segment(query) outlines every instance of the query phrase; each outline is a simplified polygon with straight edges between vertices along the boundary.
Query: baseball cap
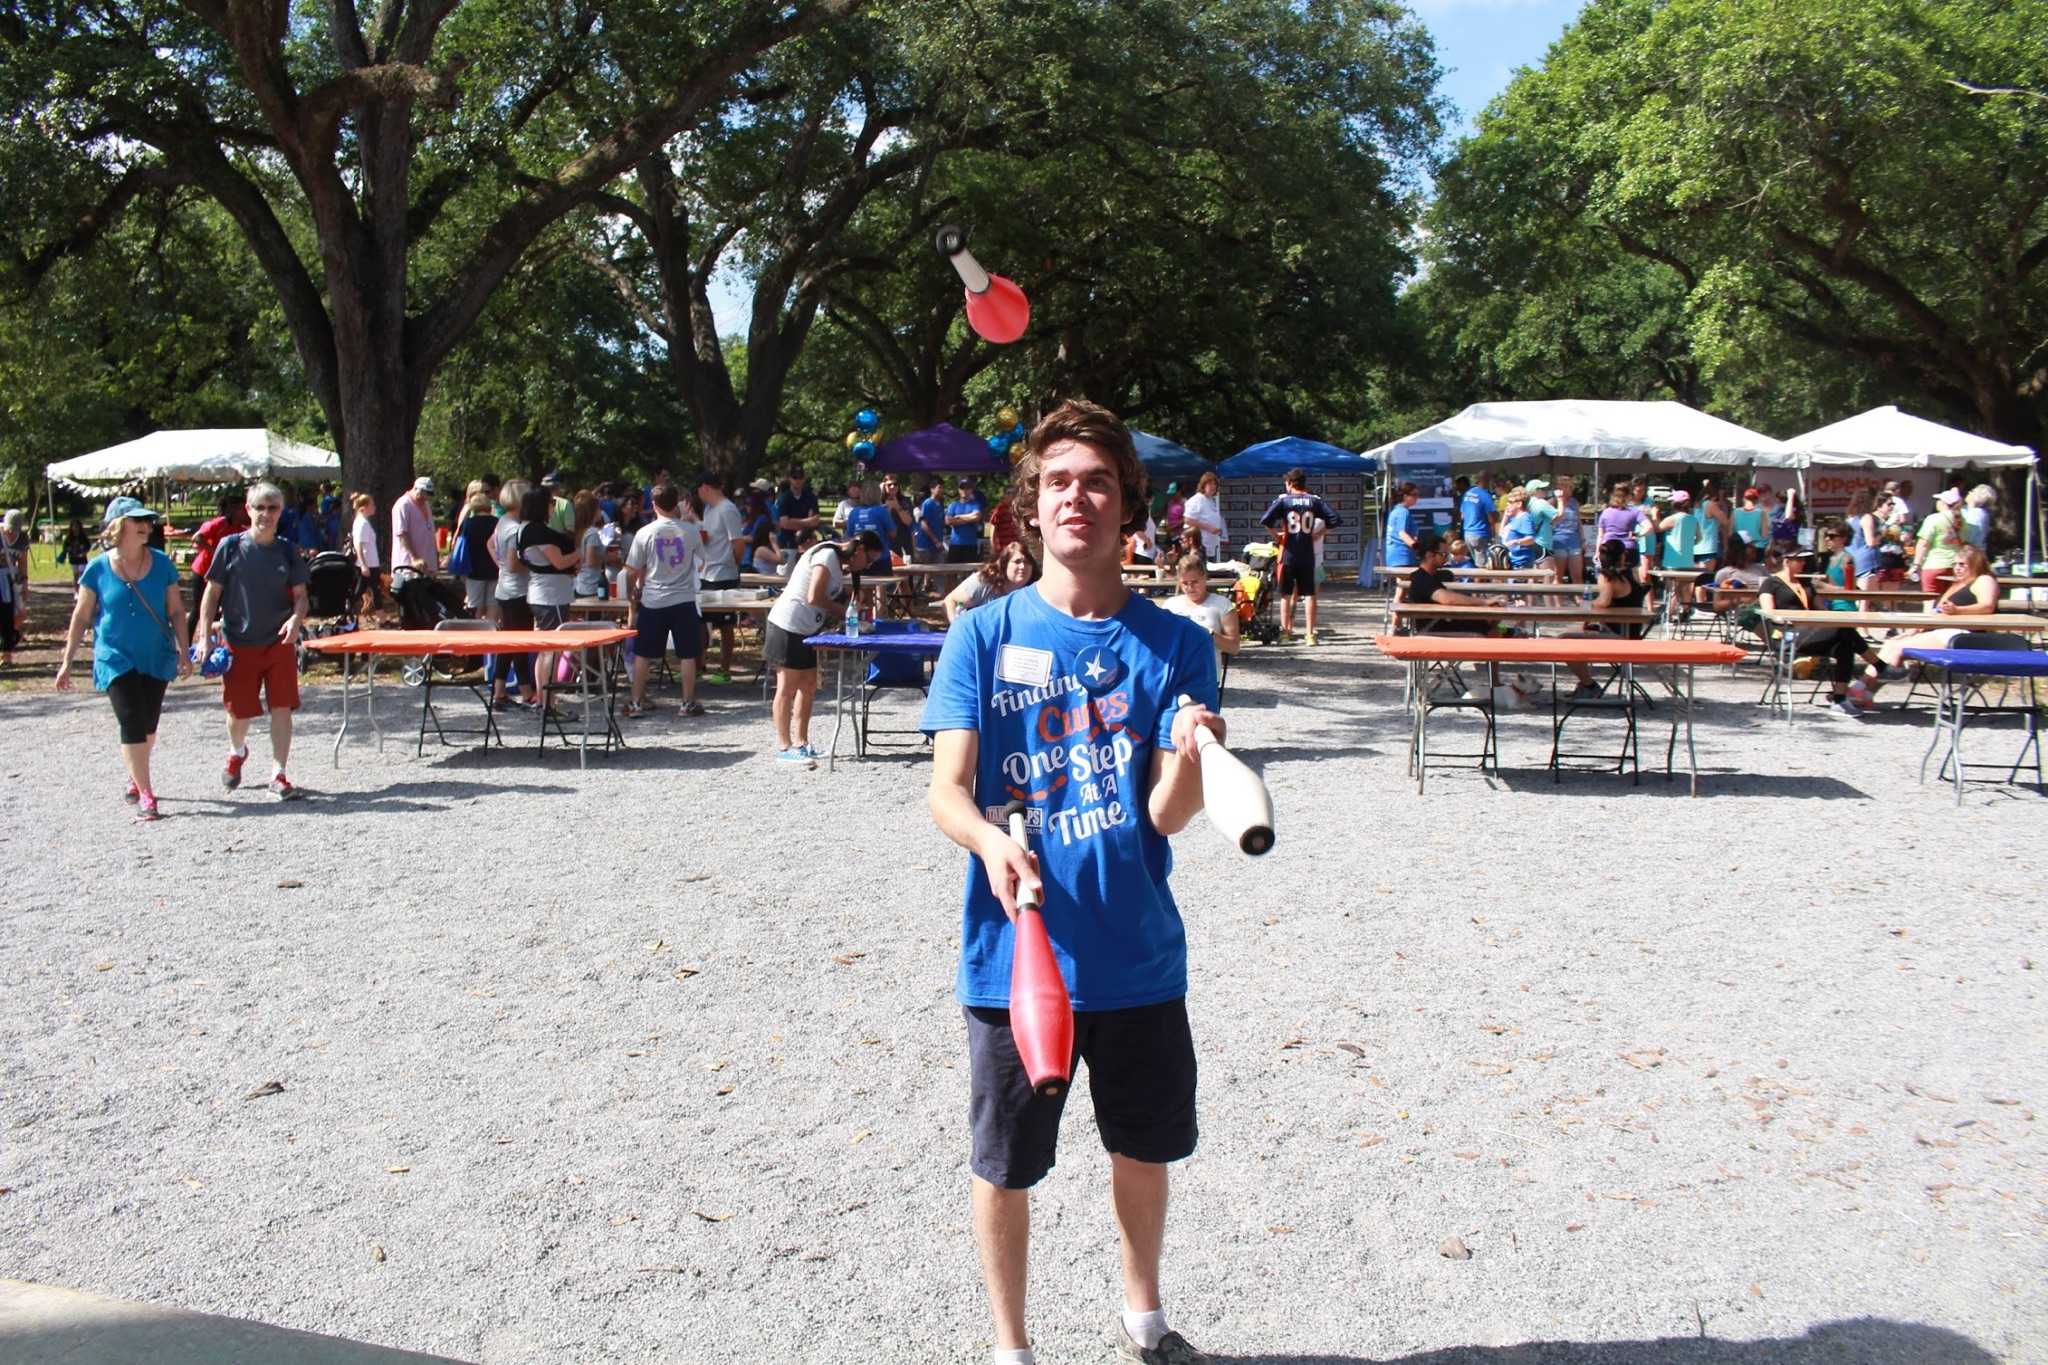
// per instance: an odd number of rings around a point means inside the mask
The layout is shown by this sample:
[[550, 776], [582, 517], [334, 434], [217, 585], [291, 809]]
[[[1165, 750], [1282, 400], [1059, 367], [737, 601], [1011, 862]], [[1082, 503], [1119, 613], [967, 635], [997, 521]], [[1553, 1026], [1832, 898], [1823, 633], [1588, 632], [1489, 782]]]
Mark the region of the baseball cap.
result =
[[559, 471], [548, 471], [542, 476], [541, 483], [542, 487], [559, 487], [561, 483], [561, 476]]
[[136, 498], [129, 496], [120, 496], [111, 500], [107, 506], [102, 526], [110, 526], [118, 521], [126, 519], [160, 520], [160, 514], [146, 506]]
[[1779, 548], [1783, 557], [1787, 559], [1800, 559], [1811, 560], [1817, 557], [1818, 553], [1814, 547], [1804, 545], [1794, 541], [1780, 542]]
[[1688, 490], [1678, 489], [1671, 494], [1671, 501], [1676, 505], [1682, 505], [1691, 502], [1691, 495]]
[[1961, 492], [1953, 487], [1945, 490], [1938, 496], [1937, 500], [1941, 505], [1952, 506], [1959, 503], [1964, 499]]
[[1524, 493], [1532, 493], [1544, 491], [1551, 487], [1550, 480], [1539, 477], [1530, 480], [1523, 487]]
[[765, 493], [772, 492], [775, 486], [767, 478], [757, 477], [750, 482], [748, 486], [750, 491]]
[[413, 490], [431, 494], [434, 490], [434, 485], [431, 477], [421, 476], [414, 481]]

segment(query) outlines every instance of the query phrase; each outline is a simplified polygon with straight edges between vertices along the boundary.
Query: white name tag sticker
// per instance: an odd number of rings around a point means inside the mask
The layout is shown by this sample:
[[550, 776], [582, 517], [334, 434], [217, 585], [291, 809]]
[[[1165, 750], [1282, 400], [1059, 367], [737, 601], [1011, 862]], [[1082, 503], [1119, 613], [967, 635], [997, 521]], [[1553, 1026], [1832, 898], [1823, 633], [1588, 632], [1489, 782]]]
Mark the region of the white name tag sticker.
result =
[[996, 671], [997, 680], [1029, 687], [1044, 687], [1050, 683], [1054, 656], [1049, 651], [1012, 645], [1005, 645], [1000, 648]]

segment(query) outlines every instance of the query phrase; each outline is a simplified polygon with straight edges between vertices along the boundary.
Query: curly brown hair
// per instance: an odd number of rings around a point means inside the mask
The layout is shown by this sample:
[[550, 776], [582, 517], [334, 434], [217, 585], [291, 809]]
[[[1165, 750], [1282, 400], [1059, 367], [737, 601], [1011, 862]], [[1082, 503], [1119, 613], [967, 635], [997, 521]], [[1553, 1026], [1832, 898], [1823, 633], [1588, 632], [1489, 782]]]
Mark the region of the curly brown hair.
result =
[[1111, 410], [1083, 399], [1068, 399], [1042, 417], [1028, 436], [1025, 453], [1015, 466], [1006, 496], [1034, 560], [1042, 561], [1044, 549], [1036, 522], [1038, 493], [1045, 452], [1060, 441], [1072, 441], [1089, 446], [1109, 457], [1117, 470], [1124, 512], [1121, 531], [1126, 535], [1143, 527], [1148, 515], [1149, 482], [1128, 428]]

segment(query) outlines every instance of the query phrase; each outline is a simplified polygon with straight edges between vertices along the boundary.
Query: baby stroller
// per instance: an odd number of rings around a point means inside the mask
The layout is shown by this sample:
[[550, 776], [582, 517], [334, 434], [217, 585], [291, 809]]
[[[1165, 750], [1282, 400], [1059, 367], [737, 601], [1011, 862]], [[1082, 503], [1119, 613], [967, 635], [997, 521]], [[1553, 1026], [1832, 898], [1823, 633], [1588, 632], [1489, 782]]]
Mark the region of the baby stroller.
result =
[[[404, 630], [433, 630], [443, 621], [467, 618], [464, 584], [460, 579], [413, 575], [400, 584], [394, 584], [392, 595], [400, 610], [400, 628]], [[429, 668], [435, 664], [447, 664], [446, 656], [433, 659], [407, 658], [402, 670], [403, 680], [410, 686], [422, 686], [426, 680]]]
[[297, 648], [299, 670], [304, 673], [313, 655], [306, 645], [308, 640], [351, 632], [359, 628], [357, 605], [360, 589], [360, 575], [353, 560], [343, 552], [327, 551], [315, 555], [308, 568], [308, 619]]
[[1232, 595], [1237, 607], [1242, 631], [1255, 637], [1263, 644], [1275, 644], [1279, 634], [1274, 590], [1281, 553], [1280, 547], [1267, 541], [1245, 546], [1244, 557], [1251, 568], [1232, 588]]

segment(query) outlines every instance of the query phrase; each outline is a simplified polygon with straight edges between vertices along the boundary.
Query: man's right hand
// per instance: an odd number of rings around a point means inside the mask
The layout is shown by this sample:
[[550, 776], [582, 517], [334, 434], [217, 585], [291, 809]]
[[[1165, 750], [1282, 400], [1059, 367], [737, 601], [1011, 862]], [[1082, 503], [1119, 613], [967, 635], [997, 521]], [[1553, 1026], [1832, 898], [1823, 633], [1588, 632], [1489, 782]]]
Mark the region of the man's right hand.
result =
[[1032, 891], [1034, 901], [1042, 904], [1042, 884], [1037, 857], [1010, 838], [1006, 832], [990, 825], [976, 850], [984, 863], [991, 890], [1009, 919], [1014, 922], [1018, 913], [1019, 893], [1024, 890]]

